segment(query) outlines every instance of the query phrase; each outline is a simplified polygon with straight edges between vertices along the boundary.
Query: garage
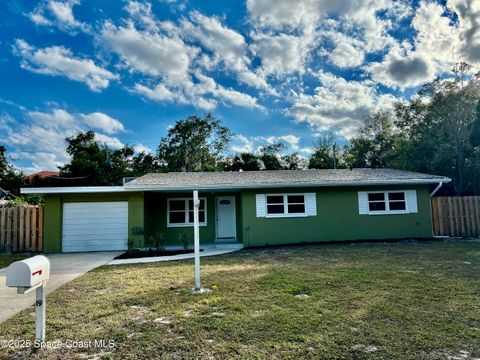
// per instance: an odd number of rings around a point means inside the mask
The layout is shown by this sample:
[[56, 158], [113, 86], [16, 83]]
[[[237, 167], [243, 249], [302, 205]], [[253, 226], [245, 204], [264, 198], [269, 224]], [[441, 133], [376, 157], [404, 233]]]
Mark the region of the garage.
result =
[[62, 237], [62, 252], [77, 252], [100, 251], [127, 250], [128, 228], [128, 202], [124, 201], [117, 201], [115, 202], [75, 202], [63, 204]]

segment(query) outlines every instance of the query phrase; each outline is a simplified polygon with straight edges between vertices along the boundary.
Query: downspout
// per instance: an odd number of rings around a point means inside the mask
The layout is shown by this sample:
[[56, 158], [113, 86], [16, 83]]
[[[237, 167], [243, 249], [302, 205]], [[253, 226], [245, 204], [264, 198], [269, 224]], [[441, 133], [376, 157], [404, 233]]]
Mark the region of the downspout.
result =
[[430, 193], [430, 212], [432, 221], [431, 226], [432, 224], [432, 236], [435, 238], [444, 238], [444, 236], [436, 236], [434, 233], [433, 219], [432, 202], [431, 200], [433, 197], [440, 189], [443, 185], [443, 181], [440, 181], [436, 188]]
[[440, 181], [438, 185], [430, 194], [430, 198], [432, 198], [440, 189], [443, 185], [443, 181]]

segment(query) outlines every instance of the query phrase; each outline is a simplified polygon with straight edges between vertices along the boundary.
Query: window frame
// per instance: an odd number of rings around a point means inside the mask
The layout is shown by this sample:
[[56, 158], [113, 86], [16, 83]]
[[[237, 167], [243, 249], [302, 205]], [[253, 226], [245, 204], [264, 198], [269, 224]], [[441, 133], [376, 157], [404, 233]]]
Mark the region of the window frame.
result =
[[[308, 217], [307, 206], [307, 193], [269, 193], [265, 195], [265, 218], [276, 218], [297, 217]], [[268, 211], [268, 196], [283, 196], [283, 203], [284, 211], [283, 213], [269, 214]], [[304, 213], [288, 213], [288, 196], [303, 196]], [[301, 203], [291, 203], [291, 205], [297, 205]], [[271, 205], [280, 205], [280, 203], [276, 204]]]
[[[407, 196], [407, 192], [404, 190], [389, 190], [387, 191], [367, 191], [367, 207], [369, 215], [376, 215], [397, 214], [409, 214], [409, 208]], [[404, 200], [392, 200], [392, 202], [405, 202], [405, 210], [390, 210], [390, 206], [389, 193], [403, 193], [404, 197]], [[370, 203], [381, 202], [380, 200], [372, 201], [369, 200], [369, 194], [383, 194], [384, 198], [383, 202], [385, 205], [385, 210], [370, 210]]]
[[[193, 201], [193, 198], [189, 198], [183, 197], [185, 198], [167, 198], [167, 211], [166, 215], [167, 219], [167, 227], [193, 227], [195, 223], [189, 222], [189, 213], [194, 210], [189, 208], [189, 201]], [[185, 210], [183, 211], [185, 219], [185, 223], [170, 223], [170, 202], [173, 201], [182, 201], [182, 199], [185, 203]], [[205, 212], [205, 222], [199, 222], [199, 226], [207, 226], [207, 197], [198, 197], [201, 202], [203, 200], [205, 205], [204, 210], [199, 210]], [[182, 211], [177, 211], [180, 212]]]

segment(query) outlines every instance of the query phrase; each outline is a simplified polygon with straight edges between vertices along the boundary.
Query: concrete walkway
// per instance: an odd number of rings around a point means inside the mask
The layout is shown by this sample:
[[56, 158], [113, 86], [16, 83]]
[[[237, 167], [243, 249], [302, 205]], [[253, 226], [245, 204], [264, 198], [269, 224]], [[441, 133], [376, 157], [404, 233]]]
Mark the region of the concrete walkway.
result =
[[[50, 279], [46, 285], [47, 294], [53, 291], [62, 285], [91, 270], [107, 263], [123, 252], [94, 252], [92, 253], [53, 254], [47, 255], [51, 263], [51, 270]], [[0, 322], [2, 322], [24, 309], [34, 304], [35, 298], [35, 291], [24, 295], [17, 294], [15, 288], [6, 288], [5, 269], [0, 270], [0, 271]], [[47, 310], [48, 308], [48, 300], [47, 302]]]
[[[182, 254], [169, 256], [151, 257], [128, 259], [123, 259], [113, 260], [107, 264], [109, 265], [119, 265], [134, 264], [147, 263], [182, 260], [194, 258], [194, 253], [190, 253], [186, 254]], [[224, 254], [240, 250], [244, 247], [242, 243], [218, 243], [220, 244], [205, 245], [201, 245], [202, 250], [200, 254], [200, 258]]]

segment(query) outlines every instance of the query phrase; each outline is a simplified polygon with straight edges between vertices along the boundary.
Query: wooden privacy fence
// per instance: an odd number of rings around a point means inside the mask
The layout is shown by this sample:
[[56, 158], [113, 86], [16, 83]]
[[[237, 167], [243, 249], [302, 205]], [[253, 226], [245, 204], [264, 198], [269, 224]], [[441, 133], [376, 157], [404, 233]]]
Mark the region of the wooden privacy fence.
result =
[[432, 198], [432, 215], [433, 219], [434, 235], [439, 236], [459, 236], [463, 237], [480, 236], [480, 196], [456, 196], [454, 197], [436, 197]]
[[38, 252], [43, 250], [43, 219], [44, 211], [43, 207], [33, 206], [20, 206], [16, 207], [0, 207], [0, 251], [25, 252]]

